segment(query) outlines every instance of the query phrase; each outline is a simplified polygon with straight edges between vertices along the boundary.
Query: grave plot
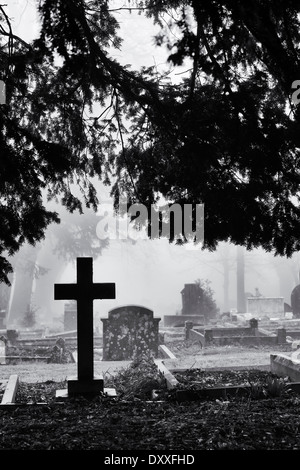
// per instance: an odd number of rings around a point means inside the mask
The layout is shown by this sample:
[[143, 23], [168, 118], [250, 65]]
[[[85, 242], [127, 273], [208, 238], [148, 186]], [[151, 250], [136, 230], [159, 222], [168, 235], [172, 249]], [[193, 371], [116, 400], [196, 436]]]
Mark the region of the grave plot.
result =
[[19, 381], [19, 382], [14, 401], [15, 405], [52, 404], [57, 403], [56, 396], [56, 392], [58, 389], [62, 389], [66, 388], [67, 381], [57, 382], [49, 380], [43, 383], [37, 384], [28, 383]]
[[270, 398], [287, 395], [292, 391], [300, 391], [300, 384], [291, 386], [289, 381], [269, 371], [265, 371], [257, 369], [233, 371], [231, 370], [214, 371], [197, 369], [192, 370], [178, 371], [173, 371], [174, 376], [178, 382], [176, 387], [175, 394], [176, 398], [183, 401], [186, 400], [244, 397], [254, 399]]
[[[165, 358], [176, 359], [166, 345], [159, 345], [158, 318], [154, 318], [152, 311], [143, 307], [130, 305], [111, 310], [108, 319], [103, 320], [103, 358], [109, 361], [131, 359], [133, 363], [127, 368], [117, 374], [117, 378], [94, 374], [93, 313], [93, 299], [104, 298], [115, 299], [115, 283], [104, 283], [98, 284], [93, 282], [92, 258], [77, 258], [77, 284], [55, 284], [54, 289], [54, 297], [58, 300], [68, 300], [75, 299], [77, 303], [77, 377], [71, 377], [63, 383], [49, 382], [32, 385], [24, 385], [19, 379], [15, 379], [14, 402], [22, 404], [26, 396], [26, 403], [45, 403], [54, 399], [53, 390], [57, 386], [55, 396], [58, 402], [80, 396], [88, 398], [100, 398], [104, 396], [117, 396], [144, 399], [162, 399], [167, 397], [167, 391], [176, 390], [177, 395], [183, 385], [158, 356], [159, 351]], [[186, 338], [193, 334], [204, 340], [204, 344], [227, 333], [233, 339], [240, 329], [218, 328], [206, 330], [202, 332], [193, 329], [193, 324], [187, 321], [185, 330]], [[254, 338], [259, 337], [257, 323], [253, 318], [248, 328], [242, 328], [240, 333], [243, 338], [250, 336]], [[57, 354], [62, 354], [66, 349], [64, 340], [59, 337], [56, 341]], [[281, 344], [285, 339], [283, 332], [279, 330], [276, 339], [276, 344]], [[201, 386], [202, 398], [207, 396], [207, 390], [216, 389], [221, 387], [207, 387]], [[235, 387], [235, 392], [246, 388], [243, 384], [229, 387]], [[149, 352], [148, 362], [143, 357], [146, 352]], [[224, 387], [222, 391], [217, 393], [224, 397]], [[225, 396], [230, 392], [227, 384]], [[112, 390], [117, 392], [109, 395]]]
[[28, 347], [21, 344], [9, 345], [6, 346], [5, 356], [1, 356], [6, 360], [1, 363], [8, 365], [25, 362], [64, 363], [75, 362], [72, 354], [76, 347], [69, 348], [66, 344], [63, 338], [59, 338], [54, 342], [53, 346], [35, 346], [34, 343]]
[[66, 385], [66, 380], [61, 382], [56, 382], [51, 380], [41, 383], [30, 383], [22, 382], [17, 374], [12, 374], [8, 380], [2, 382], [0, 386], [0, 395], [1, 399], [0, 408], [31, 405], [43, 405], [56, 403], [56, 393], [57, 389], [63, 389]]
[[[256, 368], [249, 370], [240, 370], [236, 371], [230, 370], [204, 370], [200, 369], [174, 370], [168, 371], [168, 375], [165, 376], [167, 383], [169, 398], [179, 402], [184, 401], [246, 398], [252, 399], [276, 398], [280, 397], [285, 398], [300, 394], [300, 382], [292, 382], [288, 376], [283, 377], [271, 371], [264, 371]], [[161, 397], [163, 394], [159, 390], [154, 392], [156, 397]]]
[[[93, 400], [112, 399], [130, 401], [138, 400], [147, 401], [184, 401], [225, 399], [234, 398], [252, 399], [276, 397], [285, 397], [300, 393], [300, 382], [290, 382], [289, 378], [271, 371], [261, 370], [257, 368], [234, 370], [227, 369], [223, 370], [207, 370], [195, 368], [176, 370], [169, 369], [162, 360], [155, 359], [150, 354], [135, 359], [128, 366], [120, 368], [117, 373], [113, 374], [108, 371], [103, 374], [103, 378], [105, 386], [104, 390], [93, 396]], [[9, 380], [8, 395], [1, 405], [6, 406], [42, 405], [49, 404], [60, 404], [65, 402], [57, 399], [57, 392], [65, 390], [67, 384], [67, 380], [60, 381], [50, 380], [40, 383], [25, 383], [16, 375], [12, 375]], [[115, 395], [110, 395], [106, 390], [115, 390]], [[83, 395], [87, 404], [86, 397], [84, 393]]]
[[237, 327], [229, 328], [225, 327], [207, 328], [202, 328], [194, 327], [193, 323], [189, 321], [185, 324], [185, 336], [187, 340], [192, 340], [199, 343], [204, 349], [207, 345], [224, 346], [231, 344], [248, 345], [259, 345], [257, 346], [286, 344], [287, 342], [285, 328], [277, 328], [276, 333], [263, 330], [258, 327], [258, 320], [254, 318], [249, 321], [249, 327]]

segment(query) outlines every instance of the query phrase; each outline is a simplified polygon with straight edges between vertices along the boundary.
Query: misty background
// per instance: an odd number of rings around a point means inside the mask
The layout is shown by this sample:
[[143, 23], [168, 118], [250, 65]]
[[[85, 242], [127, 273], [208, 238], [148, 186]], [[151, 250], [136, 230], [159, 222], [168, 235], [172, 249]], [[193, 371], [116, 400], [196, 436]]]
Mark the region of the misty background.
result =
[[[64, 309], [64, 301], [54, 301], [54, 283], [76, 282], [76, 256], [90, 256], [89, 243], [93, 244], [94, 274], [94, 282], [116, 282], [116, 300], [94, 300], [95, 324], [99, 326], [99, 319], [107, 316], [107, 312], [112, 308], [126, 304], [143, 305], [153, 310], [155, 316], [173, 315], [181, 311], [181, 291], [186, 283], [192, 283], [199, 279], [209, 281], [220, 313], [225, 312], [238, 307], [238, 283], [240, 275], [244, 277], [244, 294], [254, 294], [257, 287], [263, 296], [275, 297], [280, 296], [289, 304], [292, 290], [299, 282], [300, 258], [296, 252], [291, 259], [276, 257], [259, 249], [251, 251], [242, 250], [244, 268], [238, 267], [237, 258], [238, 248], [228, 243], [221, 243], [215, 252], [191, 250], [171, 244], [166, 240], [138, 240], [134, 243], [130, 240], [110, 240], [104, 245], [97, 239], [96, 225], [101, 216], [91, 216], [88, 212], [82, 216], [82, 227], [87, 245], [77, 250], [78, 235], [77, 231], [78, 213], [68, 214], [58, 204], [55, 209], [60, 213], [62, 222], [60, 226], [52, 225], [47, 229], [45, 240], [34, 247], [24, 246], [16, 256], [15, 267], [10, 295], [19, 293], [19, 301], [24, 303], [21, 290], [17, 285], [18, 275], [23, 285], [30, 269], [35, 269], [34, 279], [30, 302], [36, 313], [37, 323], [49, 326], [62, 317]], [[168, 70], [163, 48], [155, 48], [153, 39], [155, 28], [150, 20], [133, 12], [120, 15], [120, 34], [124, 39], [122, 50], [116, 52], [115, 58], [125, 64], [131, 64], [135, 68], [154, 65], [161, 70]], [[39, 30], [34, 0], [10, 0], [9, 11], [15, 33], [26, 40], [32, 40]], [[99, 201], [110, 202], [109, 189], [101, 184], [95, 183], [98, 189]], [[75, 239], [66, 238], [66, 230], [71, 232], [74, 224]], [[169, 71], [169, 79], [175, 81], [180, 78]], [[182, 68], [182, 74], [189, 65], [184, 64]], [[115, 1], [116, 8], [123, 3], [119, 1]], [[11, 299], [9, 308], [13, 308]]]

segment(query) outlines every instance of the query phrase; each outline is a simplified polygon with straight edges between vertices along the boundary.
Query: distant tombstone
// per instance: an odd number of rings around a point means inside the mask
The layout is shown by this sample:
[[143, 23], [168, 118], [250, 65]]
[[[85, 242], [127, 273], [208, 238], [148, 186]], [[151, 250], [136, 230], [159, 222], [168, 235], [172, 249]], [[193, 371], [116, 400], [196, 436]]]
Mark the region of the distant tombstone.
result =
[[17, 341], [19, 334], [17, 330], [13, 329], [7, 329], [6, 333], [8, 342], [9, 344], [14, 345], [18, 342]]
[[292, 290], [291, 297], [291, 304], [293, 315], [298, 318], [300, 317], [300, 285], [298, 285]]
[[182, 298], [182, 315], [201, 315], [201, 308], [203, 295], [203, 291], [198, 284], [194, 283], [195, 284], [184, 284], [184, 288], [181, 292]]
[[108, 312], [108, 318], [100, 319], [103, 323], [103, 360], [108, 361], [129, 360], [133, 359], [135, 355], [148, 351], [152, 352], [154, 357], [158, 357], [159, 335], [159, 324], [160, 318], [153, 318], [153, 311], [142, 306], [130, 305], [113, 309]]
[[64, 331], [69, 331], [76, 330], [77, 328], [77, 308], [76, 301], [71, 301], [67, 303], [65, 303], [64, 312]]
[[292, 312], [292, 308], [291, 305], [290, 305], [285, 302], [284, 303], [284, 310], [285, 314], [287, 312]]
[[258, 328], [258, 320], [255, 318], [251, 318], [249, 321], [250, 327], [256, 329], [254, 328]]
[[284, 317], [284, 297], [273, 297], [255, 296], [247, 298], [247, 313], [250, 313], [255, 316], [262, 317], [267, 317], [269, 318], [275, 316]]

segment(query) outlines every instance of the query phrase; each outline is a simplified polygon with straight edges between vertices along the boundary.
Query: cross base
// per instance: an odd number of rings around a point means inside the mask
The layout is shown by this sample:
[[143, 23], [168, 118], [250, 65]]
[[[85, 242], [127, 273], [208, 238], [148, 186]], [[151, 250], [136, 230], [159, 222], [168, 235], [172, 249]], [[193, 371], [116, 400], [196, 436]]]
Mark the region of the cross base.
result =
[[[62, 402], [66, 401], [71, 398], [74, 398], [75, 395], [71, 396], [68, 393], [68, 389], [62, 389], [56, 391], [56, 401], [58, 402]], [[114, 398], [117, 397], [116, 389], [112, 388], [104, 388], [103, 391], [106, 397]], [[86, 396], [84, 397], [92, 398], [98, 395], [98, 393], [94, 394], [90, 394], [86, 395], [81, 394], [81, 396]]]
[[68, 392], [70, 396], [73, 395], [98, 394], [99, 392], [103, 392], [104, 386], [104, 381], [102, 375], [98, 375], [91, 379], [79, 379], [76, 377], [70, 377], [68, 380]]
[[66, 398], [74, 397], [79, 396], [95, 396], [99, 394], [104, 391], [104, 386], [103, 375], [95, 376], [93, 379], [80, 379], [80, 380], [76, 377], [69, 377], [67, 384], [68, 388], [63, 390], [56, 390], [56, 398], [61, 398], [67, 395]]

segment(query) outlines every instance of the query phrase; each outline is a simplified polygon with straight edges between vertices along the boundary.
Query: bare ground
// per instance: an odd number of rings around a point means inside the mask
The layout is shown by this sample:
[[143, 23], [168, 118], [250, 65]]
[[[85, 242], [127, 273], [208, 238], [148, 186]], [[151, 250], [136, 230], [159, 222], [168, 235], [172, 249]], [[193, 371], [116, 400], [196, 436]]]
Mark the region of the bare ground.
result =
[[232, 345], [220, 347], [213, 346], [203, 349], [197, 344], [184, 341], [179, 341], [166, 344], [177, 359], [168, 359], [164, 361], [166, 365], [170, 370], [174, 369], [197, 368], [207, 369], [226, 368], [230, 369], [233, 368], [256, 368], [260, 366], [265, 368], [270, 367], [270, 355], [274, 353], [289, 353], [291, 350], [291, 345], [265, 346], [258, 347], [254, 346], [250, 347], [236, 346]]
[[[184, 453], [198, 457], [197, 466], [201, 464], [203, 455], [195, 452], [206, 450], [300, 450], [299, 396], [284, 395], [271, 399], [260, 399], [204, 400], [180, 403], [176, 401], [147, 401], [136, 398], [130, 401], [121, 399], [112, 400], [99, 397], [93, 401], [81, 400], [71, 400], [63, 405], [50, 404], [41, 407], [32, 405], [14, 409], [6, 408], [0, 411], [0, 450], [13, 450], [15, 455], [15, 450], [77, 450], [99, 450], [98, 465], [102, 465], [106, 456], [119, 455], [133, 455], [137, 451], [141, 451], [140, 462], [147, 462], [147, 454]], [[179, 342], [168, 345], [176, 356], [175, 360], [166, 359], [166, 363], [177, 360], [177, 365], [190, 367], [213, 368], [254, 368], [258, 365], [267, 367], [270, 363], [270, 354], [276, 351], [286, 352], [288, 348], [248, 348], [234, 347], [212, 348], [201, 350], [198, 345]], [[25, 387], [33, 387], [29, 382], [61, 381], [76, 371], [76, 364], [48, 364], [35, 362], [16, 365], [0, 365], [0, 379], [6, 379], [12, 374], [18, 374]], [[232, 457], [230, 453], [228, 463], [232, 464]], [[54, 382], [43, 386], [56, 386]], [[109, 370], [115, 369], [113, 362]], [[224, 454], [222, 453], [222, 462], [224, 466]], [[209, 453], [211, 463], [212, 454]]]
[[[196, 368], [207, 369], [222, 369], [226, 368], [231, 369], [241, 368], [245, 369], [258, 367], [267, 368], [270, 366], [270, 354], [277, 352], [287, 352], [291, 350], [291, 346], [286, 345], [271, 347], [249, 347], [245, 348], [240, 346], [212, 347], [201, 349], [198, 344], [191, 343], [184, 341], [173, 341], [166, 344], [170, 351], [175, 355], [176, 359], [162, 359], [169, 370]], [[18, 374], [20, 381], [28, 383], [51, 381], [60, 382], [65, 380], [69, 377], [77, 374], [77, 363], [57, 364], [48, 364], [40, 362], [24, 362], [13, 365], [0, 365], [0, 381], [8, 380], [11, 374]], [[131, 361], [119, 362], [107, 362], [97, 361], [95, 364], [95, 373], [104, 373], [114, 374], [121, 368], [126, 367]]]

